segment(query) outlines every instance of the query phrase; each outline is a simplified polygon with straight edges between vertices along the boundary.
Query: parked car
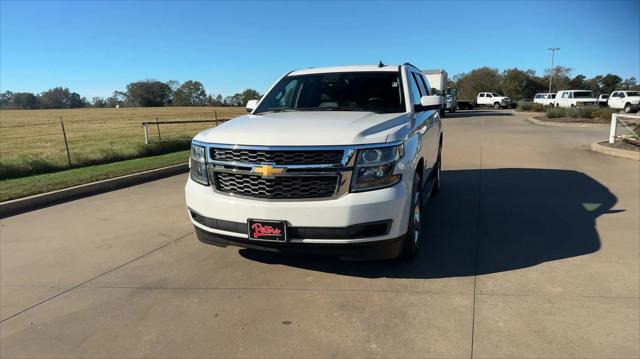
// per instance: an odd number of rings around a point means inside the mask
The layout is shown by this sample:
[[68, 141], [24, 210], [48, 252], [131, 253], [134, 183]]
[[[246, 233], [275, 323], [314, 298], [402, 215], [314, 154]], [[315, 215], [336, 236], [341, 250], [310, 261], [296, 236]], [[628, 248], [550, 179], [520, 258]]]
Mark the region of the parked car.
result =
[[498, 94], [489, 92], [482, 92], [477, 95], [476, 102], [477, 105], [486, 106], [491, 106], [496, 109], [505, 108], [509, 108], [511, 104], [510, 97], [502, 96]]
[[584, 90], [564, 90], [558, 92], [554, 101], [555, 107], [562, 107], [566, 108], [591, 105], [593, 106], [598, 104], [598, 99], [593, 95], [592, 91]]
[[609, 94], [600, 94], [598, 98], [598, 103], [599, 107], [606, 107], [608, 102], [609, 96]]
[[281, 252], [307, 252], [331, 254], [349, 258], [411, 258], [416, 254], [422, 238], [423, 201], [439, 192], [443, 135], [440, 114], [444, 101], [441, 96], [434, 95], [422, 72], [412, 64], [396, 66], [352, 66], [304, 69], [290, 72], [277, 81], [260, 101], [250, 100], [246, 106], [250, 113], [199, 133], [193, 139], [190, 160], [190, 175], [185, 190], [188, 212], [200, 242], [222, 246], [230, 245]]
[[625, 113], [635, 112], [640, 110], [640, 91], [616, 91], [611, 94], [608, 100], [608, 104], [610, 108], [617, 109], [624, 109]]
[[533, 103], [538, 103], [547, 106], [553, 106], [556, 95], [555, 93], [539, 93], [534, 96]]

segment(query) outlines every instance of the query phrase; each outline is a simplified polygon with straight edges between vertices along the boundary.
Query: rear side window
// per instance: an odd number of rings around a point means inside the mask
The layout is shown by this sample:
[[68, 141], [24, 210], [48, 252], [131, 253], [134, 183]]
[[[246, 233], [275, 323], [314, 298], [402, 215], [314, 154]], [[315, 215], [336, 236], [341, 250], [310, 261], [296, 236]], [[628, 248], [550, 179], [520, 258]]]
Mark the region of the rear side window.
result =
[[480, 94], [479, 97], [485, 97], [485, 94]]

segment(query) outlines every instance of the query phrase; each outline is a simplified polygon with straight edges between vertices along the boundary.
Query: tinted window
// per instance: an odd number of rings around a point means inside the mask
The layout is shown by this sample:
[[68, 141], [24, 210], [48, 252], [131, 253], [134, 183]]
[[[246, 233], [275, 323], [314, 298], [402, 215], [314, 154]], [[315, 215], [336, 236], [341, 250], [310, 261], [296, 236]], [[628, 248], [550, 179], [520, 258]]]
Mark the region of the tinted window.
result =
[[493, 96], [491, 94], [487, 94], [486, 96], [487, 98], [491, 98]]
[[288, 76], [282, 79], [266, 96], [256, 111], [256, 114], [269, 111], [369, 111], [380, 113], [406, 112], [399, 72], [345, 72], [343, 73], [331, 73]]
[[590, 91], [576, 91], [574, 92], [573, 93], [573, 98], [590, 98], [594, 97], [592, 92]]
[[625, 93], [629, 96], [640, 96], [640, 92], [636, 91], [629, 91]]
[[[422, 88], [425, 90], [424, 95], [430, 95], [434, 94], [432, 89], [425, 79], [421, 74], [415, 74], [419, 80], [419, 81], [422, 85]], [[449, 89], [447, 89], [446, 93], [449, 94]]]
[[479, 97], [485, 97], [485, 94], [480, 94]]
[[408, 77], [410, 94], [411, 96], [413, 106], [414, 105], [420, 104], [420, 102], [421, 92], [414, 74], [410, 73]]
[[620, 98], [624, 98], [625, 97], [625, 93], [624, 92], [620, 92], [619, 95]]

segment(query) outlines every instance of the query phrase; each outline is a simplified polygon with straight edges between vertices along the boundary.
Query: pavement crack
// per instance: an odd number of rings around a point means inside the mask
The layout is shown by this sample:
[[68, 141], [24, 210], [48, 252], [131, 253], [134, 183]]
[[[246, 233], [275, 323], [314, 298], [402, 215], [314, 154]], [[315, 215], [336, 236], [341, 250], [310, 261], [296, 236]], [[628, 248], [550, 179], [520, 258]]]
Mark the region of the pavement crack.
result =
[[0, 320], [0, 323], [2, 323], [49, 301], [73, 290], [114, 271], [125, 266], [146, 256], [151, 254], [176, 242], [188, 236], [194, 232], [192, 231], [189, 232], [163, 244], [160, 246], [142, 254], [124, 263], [110, 269], [85, 281], [71, 287], [57, 294], [45, 299], [22, 310], [4, 319]]

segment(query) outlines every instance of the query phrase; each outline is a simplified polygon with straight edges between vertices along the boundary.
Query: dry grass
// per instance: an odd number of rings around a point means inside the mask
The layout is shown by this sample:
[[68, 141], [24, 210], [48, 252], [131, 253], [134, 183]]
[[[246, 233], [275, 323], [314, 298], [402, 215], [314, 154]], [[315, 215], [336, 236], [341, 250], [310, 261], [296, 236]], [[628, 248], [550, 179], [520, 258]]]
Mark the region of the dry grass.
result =
[[[77, 167], [86, 164], [110, 162], [126, 158], [140, 157], [154, 152], [145, 149], [143, 130], [140, 122], [159, 120], [213, 120], [216, 113], [219, 119], [232, 118], [246, 112], [242, 108], [186, 107], [162, 107], [158, 108], [127, 108], [51, 110], [0, 110], [0, 178], [14, 177], [29, 174], [46, 172], [66, 167], [67, 160], [60, 120], [63, 119], [71, 154], [72, 163]], [[176, 149], [185, 147], [185, 143], [198, 132], [215, 124], [213, 123], [197, 123], [192, 124], [160, 125], [160, 137], [163, 142], [183, 142]], [[155, 126], [150, 126], [149, 135], [153, 141], [158, 141], [159, 137]]]

